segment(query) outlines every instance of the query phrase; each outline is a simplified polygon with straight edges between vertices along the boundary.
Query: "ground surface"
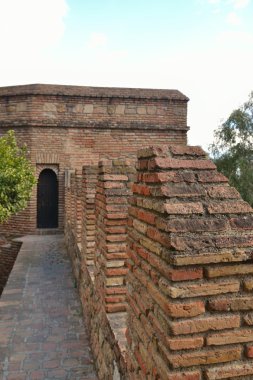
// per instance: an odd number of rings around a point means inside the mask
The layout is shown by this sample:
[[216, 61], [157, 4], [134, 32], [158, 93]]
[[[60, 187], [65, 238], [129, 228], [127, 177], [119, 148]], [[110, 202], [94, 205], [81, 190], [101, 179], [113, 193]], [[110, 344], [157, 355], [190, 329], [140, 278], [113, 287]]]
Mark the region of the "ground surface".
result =
[[97, 379], [94, 369], [92, 357], [87, 334], [83, 321], [80, 303], [71, 270], [71, 266], [63, 242], [63, 237], [58, 235], [49, 236], [28, 236], [23, 239], [23, 244], [0, 301], [0, 380], [49, 380], [54, 379], [77, 380], [93, 380]]

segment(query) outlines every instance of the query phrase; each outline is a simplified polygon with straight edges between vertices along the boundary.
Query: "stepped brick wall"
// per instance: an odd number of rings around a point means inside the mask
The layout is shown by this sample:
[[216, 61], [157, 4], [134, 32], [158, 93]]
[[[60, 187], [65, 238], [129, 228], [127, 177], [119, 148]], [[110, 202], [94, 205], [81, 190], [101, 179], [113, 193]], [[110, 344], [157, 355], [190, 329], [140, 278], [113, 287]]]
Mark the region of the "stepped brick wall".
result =
[[[63, 231], [64, 221], [64, 193], [65, 171], [72, 169], [81, 170], [83, 165], [96, 165], [100, 159], [108, 156], [115, 157], [135, 153], [139, 149], [152, 143], [159, 144], [186, 144], [187, 138], [187, 106], [188, 98], [176, 90], [161, 90], [82, 87], [76, 86], [28, 85], [0, 88], [0, 135], [10, 129], [14, 129], [19, 142], [27, 144], [30, 158], [34, 166], [56, 167], [60, 193], [59, 202], [59, 230]], [[27, 209], [15, 216], [6, 224], [1, 226], [2, 232], [9, 232], [15, 229], [17, 233], [36, 233], [37, 193], [36, 187]]]
[[[103, 245], [96, 245], [95, 268], [87, 262], [85, 256], [87, 247], [76, 244], [75, 225], [66, 224], [66, 241], [73, 264], [85, 316], [88, 322], [92, 346], [100, 379], [143, 380], [186, 380], [251, 379], [253, 375], [252, 353], [253, 349], [253, 271], [252, 267], [253, 211], [249, 205], [241, 199], [237, 191], [229, 186], [226, 178], [218, 172], [201, 148], [184, 146], [162, 146], [143, 149], [138, 153], [137, 174], [129, 172], [129, 166], [121, 160], [107, 160], [101, 162], [98, 171], [92, 168], [93, 181], [89, 191], [87, 179], [88, 167], [83, 170], [83, 189], [81, 197], [86, 197], [91, 190], [93, 216], [96, 205], [96, 226], [93, 239]], [[120, 263], [129, 269], [124, 279], [126, 294], [126, 312], [117, 312], [117, 306], [113, 311], [105, 301], [105, 291], [114, 289], [106, 286], [108, 262], [103, 242], [110, 242], [110, 237], [119, 235], [121, 244], [123, 234], [127, 241], [126, 262]], [[131, 183], [132, 196], [127, 192], [129, 202], [127, 235], [122, 229], [121, 218], [109, 219], [107, 214], [113, 211], [120, 213], [119, 204], [125, 210], [126, 203], [117, 192], [128, 187]], [[108, 230], [108, 220], [113, 220], [113, 230]], [[94, 189], [97, 181], [96, 193], [94, 205]], [[119, 162], [125, 171], [119, 171]], [[89, 220], [84, 218], [83, 225]], [[116, 284], [115, 295], [118, 289]]]
[[127, 268], [125, 263], [127, 256], [126, 244], [128, 215], [128, 199], [131, 194], [130, 184], [134, 182], [135, 176], [134, 159], [127, 160], [117, 160], [104, 160], [99, 163], [99, 171], [95, 203], [96, 230], [95, 243], [95, 267], [98, 285], [99, 288], [102, 293], [101, 299], [105, 302], [105, 308], [107, 312], [125, 311], [126, 307], [125, 300], [126, 287], [125, 289], [125, 276], [127, 272]]
[[138, 171], [138, 180], [133, 189], [134, 195], [132, 199], [130, 211], [129, 252], [128, 302], [127, 337], [128, 368], [131, 379], [157, 378], [170, 380], [183, 379], [199, 380], [230, 379], [239, 377], [244, 379], [253, 377], [253, 366], [251, 361], [253, 340], [252, 317], [253, 299], [251, 294], [253, 279], [252, 275], [253, 211], [249, 205], [241, 199], [237, 191], [229, 186], [225, 177], [217, 172], [214, 164], [206, 158], [205, 154], [199, 147], [167, 147], [145, 149], [139, 152]]
[[82, 231], [82, 246], [81, 246], [83, 254], [85, 260], [87, 265], [94, 265], [95, 247], [95, 234], [96, 230], [95, 219], [95, 198], [96, 188], [98, 177], [98, 170], [97, 166], [83, 166], [83, 208]]
[[[108, 226], [103, 214], [103, 206], [108, 205], [107, 198], [114, 201], [117, 199], [124, 202], [124, 198], [123, 194], [114, 195], [106, 194], [102, 194], [99, 189], [103, 189], [105, 183], [113, 183], [112, 175], [116, 183], [122, 183], [127, 182], [125, 176], [127, 171], [127, 167], [121, 160], [120, 165], [115, 166], [117, 175], [113, 169], [113, 159], [110, 165], [104, 166], [101, 161], [100, 168], [93, 166], [89, 168], [85, 165], [82, 172], [82, 189], [77, 198], [76, 187], [76, 173], [72, 173], [69, 178], [69, 183], [66, 189], [66, 207], [65, 230], [65, 238], [68, 251], [72, 261], [73, 270], [79, 290], [80, 296], [82, 302], [84, 314], [89, 328], [90, 339], [94, 355], [96, 358], [96, 366], [100, 379], [111, 379], [120, 372], [124, 379], [126, 371], [126, 365], [124, 357], [125, 337], [125, 327], [126, 325], [124, 313], [112, 313], [110, 318], [106, 312], [105, 298], [106, 294], [101, 281], [101, 277], [106, 276], [105, 267], [102, 258], [104, 257], [101, 252], [101, 257], [95, 258], [95, 244], [98, 234], [105, 241], [102, 234], [102, 230], [98, 231], [98, 228], [105, 230]], [[78, 201], [83, 204], [81, 239], [81, 244], [77, 242], [76, 227], [77, 216], [76, 218], [77, 209], [76, 205]], [[112, 228], [116, 227], [124, 220], [124, 224], [119, 227], [126, 229], [127, 218], [125, 214], [124, 219], [111, 219], [113, 224]], [[96, 225], [95, 214], [95, 206], [97, 206], [96, 215], [101, 211], [100, 224]], [[95, 191], [97, 187], [97, 194], [102, 201], [99, 208], [95, 201]], [[124, 266], [124, 261], [118, 259], [110, 261]], [[126, 291], [122, 286], [120, 296], [125, 295]], [[115, 180], [115, 175], [120, 176], [121, 182]], [[128, 196], [130, 190], [125, 187]], [[119, 288], [115, 287], [116, 293], [119, 292]], [[129, 168], [130, 175], [134, 170]], [[125, 201], [123, 208], [128, 204]], [[101, 225], [104, 219], [105, 225]], [[105, 170], [106, 174], [102, 174]], [[122, 179], [124, 174], [124, 182]], [[116, 209], [113, 213], [117, 213]], [[119, 232], [119, 236], [123, 235]], [[126, 237], [124, 234], [124, 242]]]

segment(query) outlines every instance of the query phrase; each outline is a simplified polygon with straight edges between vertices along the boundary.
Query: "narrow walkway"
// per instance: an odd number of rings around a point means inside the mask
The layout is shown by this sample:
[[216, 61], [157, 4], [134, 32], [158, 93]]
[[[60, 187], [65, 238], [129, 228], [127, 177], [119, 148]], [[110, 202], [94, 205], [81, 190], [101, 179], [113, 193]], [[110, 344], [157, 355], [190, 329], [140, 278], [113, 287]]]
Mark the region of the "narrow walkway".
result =
[[83, 323], [81, 307], [71, 270], [71, 266], [64, 245], [62, 236], [56, 235], [50, 236], [28, 236], [23, 239], [23, 244], [0, 301], [0, 380], [50, 380], [54, 379], [75, 380], [93, 380], [97, 379], [94, 368], [86, 330]]

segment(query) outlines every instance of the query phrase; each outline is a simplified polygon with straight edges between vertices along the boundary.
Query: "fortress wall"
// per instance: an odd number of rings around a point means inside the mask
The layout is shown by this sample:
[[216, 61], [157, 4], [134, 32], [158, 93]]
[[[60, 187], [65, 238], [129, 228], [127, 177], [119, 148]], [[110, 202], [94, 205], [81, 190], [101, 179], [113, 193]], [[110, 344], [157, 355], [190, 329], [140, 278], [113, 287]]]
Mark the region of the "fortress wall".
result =
[[[34, 166], [42, 165], [46, 166], [53, 165], [58, 166], [58, 175], [60, 196], [59, 201], [59, 231], [63, 231], [64, 223], [64, 183], [65, 169], [82, 169], [83, 165], [96, 165], [101, 158], [110, 157], [126, 156], [130, 153], [136, 154], [138, 149], [151, 144], [187, 144], [187, 98], [177, 90], [114, 89], [106, 88], [91, 88], [71, 86], [34, 85], [0, 88], [0, 135], [10, 129], [14, 129], [19, 142], [27, 144], [29, 156]], [[11, 218], [8, 223], [1, 226], [2, 232], [9, 232], [16, 228], [16, 233], [36, 233], [37, 191], [35, 187], [30, 203], [26, 210]]]
[[[253, 209], [241, 199], [237, 191], [228, 185], [228, 180], [218, 172], [201, 148], [184, 146], [162, 146], [143, 149], [138, 152], [137, 177], [129, 177], [133, 194], [130, 198], [128, 227], [126, 264], [128, 272], [124, 280], [126, 287], [126, 312], [109, 309], [104, 301], [107, 275], [106, 270], [108, 261], [102, 248], [108, 237], [115, 236], [108, 231], [108, 205], [125, 207], [123, 194], [112, 194], [110, 190], [128, 189], [123, 177], [129, 169], [122, 160], [105, 160], [100, 163], [96, 197], [97, 202], [95, 240], [103, 245], [96, 247], [95, 269], [85, 261], [85, 253], [77, 242], [74, 225], [67, 223], [65, 235], [89, 329], [91, 342], [100, 379], [139, 379], [162, 380], [205, 380], [248, 378], [253, 376], [252, 362], [253, 340], [253, 299], [251, 295], [253, 287], [252, 251], [253, 241]], [[122, 238], [121, 219], [117, 217], [118, 224], [113, 224]], [[69, 189], [75, 193], [73, 184]], [[91, 191], [94, 197], [94, 182]], [[135, 175], [133, 170], [129, 175]], [[114, 203], [117, 198], [120, 203]]]
[[214, 164], [206, 158], [205, 153], [198, 147], [167, 147], [161, 148], [150, 148], [142, 150], [138, 153], [138, 181], [133, 187], [133, 195], [130, 211], [130, 226], [128, 234], [129, 250], [127, 289], [128, 312], [127, 319], [127, 365], [130, 379], [161, 379], [174, 380], [179, 379], [198, 380], [202, 379], [213, 380], [218, 379], [251, 378], [253, 374], [252, 358], [253, 330], [252, 314], [253, 304], [252, 292], [253, 276], [252, 254], [253, 234], [253, 211], [234, 188], [229, 186], [225, 177], [217, 172]]

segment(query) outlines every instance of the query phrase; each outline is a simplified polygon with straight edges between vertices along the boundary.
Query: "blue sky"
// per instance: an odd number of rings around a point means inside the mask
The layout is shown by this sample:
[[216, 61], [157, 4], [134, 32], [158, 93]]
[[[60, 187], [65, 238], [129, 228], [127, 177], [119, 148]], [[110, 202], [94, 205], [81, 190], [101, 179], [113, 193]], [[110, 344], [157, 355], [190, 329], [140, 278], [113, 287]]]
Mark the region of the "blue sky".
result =
[[253, 88], [253, 0], [86, 0], [0, 0], [0, 40], [1, 44], [0, 79], [0, 86], [34, 83], [48, 83], [82, 85], [160, 88], [178, 88], [190, 98], [188, 116], [188, 123], [191, 129], [189, 133], [189, 143], [193, 145], [201, 145], [206, 149], [212, 140], [213, 131], [230, 112], [244, 102]]

